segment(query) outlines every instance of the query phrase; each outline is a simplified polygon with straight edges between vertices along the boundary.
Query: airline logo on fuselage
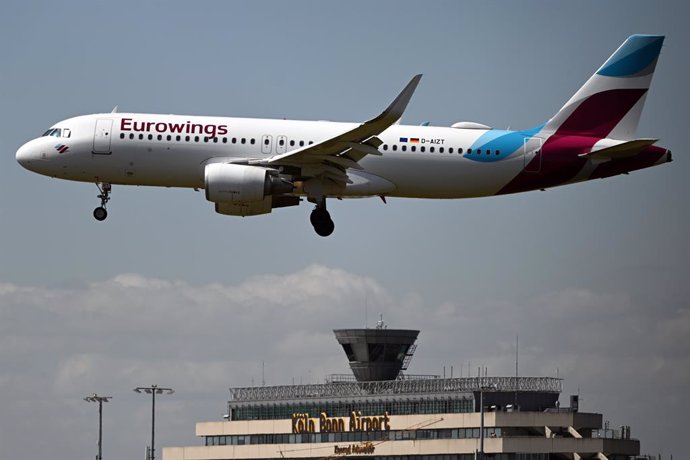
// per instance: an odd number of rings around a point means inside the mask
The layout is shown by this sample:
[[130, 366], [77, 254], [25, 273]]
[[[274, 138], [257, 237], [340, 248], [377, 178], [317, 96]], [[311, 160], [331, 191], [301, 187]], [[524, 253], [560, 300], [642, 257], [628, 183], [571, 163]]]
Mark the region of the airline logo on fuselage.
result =
[[122, 118], [120, 125], [121, 131], [126, 132], [134, 131], [139, 132], [177, 133], [180, 134], [202, 134], [211, 137], [228, 134], [228, 126], [223, 124], [219, 125], [213, 124], [206, 124], [194, 123], [190, 121], [176, 123], [170, 122], [138, 121], [131, 118]]

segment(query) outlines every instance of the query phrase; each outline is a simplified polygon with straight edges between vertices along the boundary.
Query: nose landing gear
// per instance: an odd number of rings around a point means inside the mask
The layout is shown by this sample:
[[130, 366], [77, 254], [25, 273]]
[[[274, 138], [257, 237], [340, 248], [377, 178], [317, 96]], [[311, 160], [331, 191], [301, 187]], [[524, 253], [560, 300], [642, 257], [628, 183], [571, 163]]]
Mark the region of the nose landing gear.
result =
[[313, 226], [316, 233], [320, 236], [325, 237], [330, 235], [333, 233], [335, 226], [326, 208], [325, 199], [318, 203], [310, 215], [310, 221]]
[[104, 221], [107, 217], [106, 203], [110, 200], [111, 184], [109, 183], [97, 182], [96, 184], [99, 189], [100, 193], [98, 197], [101, 201], [101, 206], [94, 209], [93, 214], [94, 218], [99, 221]]

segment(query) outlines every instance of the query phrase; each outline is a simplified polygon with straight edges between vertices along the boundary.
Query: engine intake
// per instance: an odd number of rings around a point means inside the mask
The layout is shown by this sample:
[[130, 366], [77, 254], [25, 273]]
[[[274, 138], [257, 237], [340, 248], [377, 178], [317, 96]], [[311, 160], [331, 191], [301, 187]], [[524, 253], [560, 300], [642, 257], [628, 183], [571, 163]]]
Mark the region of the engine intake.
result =
[[284, 194], [292, 192], [293, 187], [291, 183], [280, 178], [277, 174], [270, 170], [255, 166], [251, 166], [220, 163], [213, 163], [206, 166], [205, 171], [205, 192], [207, 200], [216, 203], [251, 202], [261, 201], [267, 196]]

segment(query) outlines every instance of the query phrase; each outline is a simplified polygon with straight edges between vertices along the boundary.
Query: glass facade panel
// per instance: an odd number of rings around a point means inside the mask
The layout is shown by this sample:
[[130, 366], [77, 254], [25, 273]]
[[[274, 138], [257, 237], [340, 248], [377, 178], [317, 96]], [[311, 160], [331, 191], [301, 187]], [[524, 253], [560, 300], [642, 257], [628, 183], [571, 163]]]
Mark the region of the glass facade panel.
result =
[[272, 403], [268, 404], [246, 405], [239, 407], [230, 407], [229, 413], [232, 414], [232, 420], [257, 420], [290, 419], [294, 413], [309, 413], [316, 418], [321, 412], [325, 412], [332, 417], [349, 417], [353, 411], [358, 411], [365, 415], [377, 415], [387, 412], [391, 415], [456, 413], [463, 413], [474, 412], [473, 400], [469, 398], [446, 399], [442, 398], [427, 398], [425, 399], [408, 399], [396, 401], [364, 400], [366, 401], [341, 401], [286, 404]]

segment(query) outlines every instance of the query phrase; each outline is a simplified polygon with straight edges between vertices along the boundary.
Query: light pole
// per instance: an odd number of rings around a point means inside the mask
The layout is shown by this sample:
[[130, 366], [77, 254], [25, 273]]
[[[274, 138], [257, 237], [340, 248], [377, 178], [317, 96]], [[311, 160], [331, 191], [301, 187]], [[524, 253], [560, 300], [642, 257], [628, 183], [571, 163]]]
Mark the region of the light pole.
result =
[[492, 391], [496, 390], [496, 384], [492, 384], [487, 386], [480, 386], [479, 390], [480, 396], [480, 459], [484, 460], [485, 456], [484, 455], [484, 414], [483, 393], [486, 391]]
[[152, 395], [152, 413], [151, 436], [151, 443], [148, 460], [154, 460], [155, 458], [155, 413], [155, 404], [156, 394], [173, 394], [174, 390], [171, 388], [166, 388], [158, 387], [158, 385], [152, 385], [149, 387], [138, 387], [133, 390], [138, 393], [146, 393]]
[[102, 406], [104, 402], [108, 402], [113, 397], [107, 396], [100, 396], [95, 393], [91, 396], [85, 397], [84, 400], [88, 402], [97, 402], [99, 405], [99, 424], [98, 447], [98, 452], [96, 460], [102, 460]]

